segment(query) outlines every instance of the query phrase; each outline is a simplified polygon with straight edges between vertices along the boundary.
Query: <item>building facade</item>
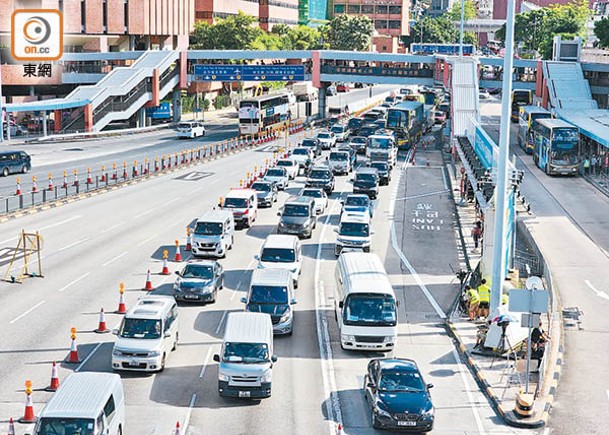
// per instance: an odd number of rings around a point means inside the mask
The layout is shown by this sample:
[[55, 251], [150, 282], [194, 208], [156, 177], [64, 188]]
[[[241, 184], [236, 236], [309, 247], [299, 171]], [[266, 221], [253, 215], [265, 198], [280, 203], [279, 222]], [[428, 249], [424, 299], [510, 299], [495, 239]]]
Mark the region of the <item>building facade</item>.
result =
[[299, 16], [299, 0], [195, 0], [195, 19], [198, 21], [205, 21], [212, 23], [219, 18], [225, 18], [232, 15], [237, 15], [240, 11], [250, 16], [257, 18], [263, 30], [270, 31], [275, 24], [281, 24], [294, 25], [298, 24]]
[[327, 22], [328, 18], [328, 0], [299, 0], [299, 24], [317, 27]]
[[409, 24], [411, 0], [333, 0], [330, 9], [331, 17], [337, 16], [342, 14], [355, 15], [367, 15], [374, 23], [375, 33], [372, 39], [372, 50], [379, 52], [397, 53], [404, 50], [399, 43], [400, 36], [409, 34], [410, 28]]

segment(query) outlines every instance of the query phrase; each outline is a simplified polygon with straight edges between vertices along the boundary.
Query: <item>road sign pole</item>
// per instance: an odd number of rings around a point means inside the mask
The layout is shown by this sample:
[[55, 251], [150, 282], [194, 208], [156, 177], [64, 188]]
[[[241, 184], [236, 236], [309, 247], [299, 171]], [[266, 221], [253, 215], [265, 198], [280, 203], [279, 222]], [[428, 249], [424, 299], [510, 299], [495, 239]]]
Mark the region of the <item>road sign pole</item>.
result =
[[461, 0], [461, 8], [460, 27], [460, 31], [459, 52], [459, 57], [462, 58], [463, 56], [463, 44], [464, 24], [464, 8], [465, 0]]

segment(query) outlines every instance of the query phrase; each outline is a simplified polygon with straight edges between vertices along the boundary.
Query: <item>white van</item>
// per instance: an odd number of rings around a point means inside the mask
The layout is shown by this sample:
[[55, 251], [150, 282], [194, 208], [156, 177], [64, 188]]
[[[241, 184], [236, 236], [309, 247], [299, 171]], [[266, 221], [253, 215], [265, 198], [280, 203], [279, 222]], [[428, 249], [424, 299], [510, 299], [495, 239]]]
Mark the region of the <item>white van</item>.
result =
[[266, 239], [260, 251], [260, 254], [253, 257], [258, 261], [257, 268], [277, 268], [290, 270], [295, 288], [298, 288], [298, 277], [301, 271], [302, 257], [300, 242], [297, 236], [291, 235], [270, 234]]
[[34, 430], [34, 435], [67, 434], [98, 435], [122, 435], [125, 431], [125, 406], [123, 386], [119, 375], [110, 373], [88, 372], [72, 373], [51, 397], [41, 412]]
[[345, 349], [379, 351], [391, 351], [395, 347], [397, 339], [397, 303], [394, 292], [382, 263], [376, 254], [368, 253], [351, 252], [341, 254], [337, 262], [335, 273], [335, 314], [340, 332], [341, 347]]
[[233, 213], [228, 210], [211, 210], [206, 212], [196, 221], [193, 234], [192, 247], [193, 256], [211, 256], [223, 258], [226, 256], [226, 251], [232, 249], [234, 241], [234, 235], [235, 227]]
[[204, 126], [202, 122], [196, 121], [187, 121], [178, 123], [177, 130], [177, 139], [186, 138], [193, 139], [191, 138], [201, 137], [205, 136], [206, 131]]
[[337, 175], [340, 174], [349, 174], [352, 170], [351, 158], [348, 151], [330, 151], [328, 158], [328, 165], [333, 174]]
[[335, 246], [335, 255], [338, 256], [345, 250], [351, 251], [356, 250], [370, 253], [371, 237], [373, 233], [371, 229], [371, 221], [369, 212], [364, 211], [362, 212], [347, 212], [342, 214], [338, 227], [334, 229], [337, 235]]
[[112, 353], [112, 369], [117, 370], [150, 371], [164, 371], [167, 355], [177, 347], [179, 336], [179, 324], [177, 304], [173, 296], [149, 295], [140, 299], [125, 315], [119, 329], [112, 331], [118, 338], [114, 345]]
[[266, 398], [271, 396], [272, 376], [273, 363], [277, 361], [277, 357], [273, 353], [273, 327], [269, 314], [248, 312], [234, 312], [228, 314], [221, 353], [213, 356], [214, 361], [219, 362], [218, 377], [218, 391], [221, 396], [248, 398]]
[[232, 212], [235, 224], [239, 224], [245, 227], [250, 227], [252, 223], [256, 220], [258, 207], [257, 192], [252, 189], [235, 188], [230, 190], [220, 205], [224, 209], [229, 210]]

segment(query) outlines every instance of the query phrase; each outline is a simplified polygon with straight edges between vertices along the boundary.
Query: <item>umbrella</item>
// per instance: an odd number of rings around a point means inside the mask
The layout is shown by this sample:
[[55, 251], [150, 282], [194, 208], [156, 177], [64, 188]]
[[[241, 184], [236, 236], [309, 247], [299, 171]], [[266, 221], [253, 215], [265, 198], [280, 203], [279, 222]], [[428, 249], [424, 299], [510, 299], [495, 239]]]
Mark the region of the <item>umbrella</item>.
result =
[[493, 319], [493, 322], [500, 323], [505, 323], [514, 322], [518, 320], [512, 316], [508, 314], [501, 314], [499, 315]]

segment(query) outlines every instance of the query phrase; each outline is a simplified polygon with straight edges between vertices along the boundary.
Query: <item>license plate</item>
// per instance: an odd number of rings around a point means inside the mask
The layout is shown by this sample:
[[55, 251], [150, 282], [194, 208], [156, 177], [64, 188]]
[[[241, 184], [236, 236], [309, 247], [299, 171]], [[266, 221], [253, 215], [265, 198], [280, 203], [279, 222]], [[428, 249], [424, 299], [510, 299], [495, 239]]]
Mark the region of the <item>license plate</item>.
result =
[[399, 421], [397, 422], [398, 426], [416, 426], [416, 421]]
[[242, 398], [249, 398], [250, 396], [250, 391], [239, 391], [239, 397]]
[[199, 299], [199, 296], [197, 295], [185, 295], [185, 299]]
[[130, 362], [129, 360], [129, 365], [132, 366], [139, 366], [139, 361], [135, 360], [131, 360]]

